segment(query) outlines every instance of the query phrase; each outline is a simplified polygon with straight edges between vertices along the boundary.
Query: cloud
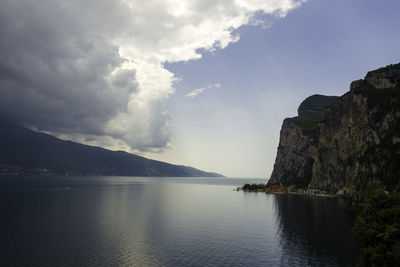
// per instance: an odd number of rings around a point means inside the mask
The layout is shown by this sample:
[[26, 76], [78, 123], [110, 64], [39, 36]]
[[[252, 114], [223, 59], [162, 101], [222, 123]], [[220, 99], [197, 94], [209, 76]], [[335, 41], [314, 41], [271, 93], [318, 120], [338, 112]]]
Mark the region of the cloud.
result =
[[198, 97], [197, 96], [205, 91], [205, 90], [213, 88], [221, 88], [221, 84], [220, 83], [216, 83], [218, 84], [210, 85], [207, 87], [195, 89], [190, 92], [184, 96], [192, 98]]
[[211, 51], [224, 48], [240, 39], [235, 32], [240, 26], [253, 23], [251, 18], [257, 13], [271, 14], [277, 17], [283, 17], [291, 10], [297, 8], [304, 0], [216, 0], [192, 1], [170, 0], [161, 1], [119, 0], [80, 0], [58, 1], [48, 0], [26, 1], [3, 0], [0, 5], [0, 114], [28, 126], [66, 138], [112, 148], [128, 148], [141, 151], [157, 151], [166, 147], [170, 138], [170, 117], [165, 102], [174, 92], [175, 75], [164, 68], [164, 63], [194, 60], [201, 58], [200, 49]]
[[205, 90], [208, 88], [206, 87], [202, 88], [199, 88], [192, 91], [185, 95], [187, 97], [194, 98], [200, 94]]

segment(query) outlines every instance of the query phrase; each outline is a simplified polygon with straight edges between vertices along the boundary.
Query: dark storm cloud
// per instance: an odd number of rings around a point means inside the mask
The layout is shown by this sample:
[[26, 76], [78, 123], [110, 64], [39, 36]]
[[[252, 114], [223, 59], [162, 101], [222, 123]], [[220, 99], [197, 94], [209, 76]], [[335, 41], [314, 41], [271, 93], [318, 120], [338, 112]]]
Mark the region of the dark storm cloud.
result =
[[171, 131], [171, 117], [168, 111], [168, 99], [175, 93], [174, 84], [180, 79], [164, 67], [165, 62], [170, 63], [201, 59], [200, 50], [211, 51], [222, 49], [239, 40], [236, 30], [243, 25], [251, 23], [251, 17], [258, 12], [283, 16], [304, 1], [280, 0], [267, 1], [263, 0], [241, 1], [217, 0], [211, 1], [147, 0], [0, 0], [0, 115], [40, 130], [49, 132], [63, 138], [118, 149], [129, 149], [145, 151], [160, 151], [169, 146]]
[[74, 9], [73, 3], [68, 7], [57, 1], [34, 1], [30, 5], [29, 1], [3, 1], [0, 6], [0, 114], [26, 125], [31, 125], [43, 130], [67, 132], [75, 132], [91, 134], [102, 134], [103, 124], [119, 112], [124, 112], [127, 106], [128, 96], [136, 89], [135, 72], [131, 70], [120, 70], [110, 75], [123, 61], [118, 54], [118, 47], [112, 44], [106, 36], [98, 34], [91, 26], [95, 21]]

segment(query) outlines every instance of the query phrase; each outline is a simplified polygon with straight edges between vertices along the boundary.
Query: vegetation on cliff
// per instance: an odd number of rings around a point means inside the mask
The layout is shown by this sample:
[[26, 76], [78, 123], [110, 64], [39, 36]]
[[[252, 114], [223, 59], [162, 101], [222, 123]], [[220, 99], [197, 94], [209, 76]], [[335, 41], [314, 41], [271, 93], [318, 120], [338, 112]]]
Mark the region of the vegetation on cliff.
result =
[[[370, 71], [369, 74], [379, 74], [379, 75], [387, 72], [388, 69], [396, 70], [400, 70], [400, 63], [396, 63], [398, 64], [390, 64], [384, 67], [380, 68], [379, 68], [375, 70]], [[400, 81], [399, 79], [398, 81]]]
[[249, 192], [257, 192], [276, 193], [284, 193], [285, 191], [285, 189], [282, 184], [278, 185], [268, 186], [265, 184], [246, 184], [242, 187], [237, 188], [238, 191], [241, 190]]
[[323, 121], [325, 117], [324, 113], [326, 108], [332, 103], [339, 98], [336, 96], [328, 96], [320, 95], [316, 94], [309, 97], [304, 100], [300, 105], [298, 109], [298, 116], [293, 118], [289, 118], [288, 120], [293, 122], [297, 125], [303, 129], [304, 133], [309, 134], [314, 134], [318, 128], [319, 123]]
[[380, 184], [370, 184], [367, 189], [363, 194], [366, 201], [363, 208], [356, 218], [353, 230], [353, 236], [360, 248], [360, 255], [358, 261], [358, 265], [363, 266], [398, 266], [400, 259], [400, 195], [397, 191], [390, 192], [384, 191], [384, 187]]

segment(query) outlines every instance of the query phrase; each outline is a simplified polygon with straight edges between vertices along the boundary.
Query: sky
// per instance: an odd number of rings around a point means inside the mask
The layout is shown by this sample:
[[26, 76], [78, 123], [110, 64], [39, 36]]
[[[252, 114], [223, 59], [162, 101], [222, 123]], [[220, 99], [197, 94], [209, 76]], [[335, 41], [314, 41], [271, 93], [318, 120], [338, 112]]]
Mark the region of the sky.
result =
[[146, 0], [68, 0], [1, 0], [0, 8], [0, 115], [35, 130], [48, 133], [64, 139], [116, 150], [122, 150], [175, 164], [192, 166], [203, 170], [217, 172], [231, 177], [268, 178], [272, 171], [279, 139], [279, 132], [284, 118], [296, 116], [298, 105], [311, 94], [341, 95], [348, 91], [350, 82], [364, 77], [368, 71], [390, 64], [400, 62], [400, 15], [400, 2], [396, 0], [381, 1], [375, 0], [190, 0]]

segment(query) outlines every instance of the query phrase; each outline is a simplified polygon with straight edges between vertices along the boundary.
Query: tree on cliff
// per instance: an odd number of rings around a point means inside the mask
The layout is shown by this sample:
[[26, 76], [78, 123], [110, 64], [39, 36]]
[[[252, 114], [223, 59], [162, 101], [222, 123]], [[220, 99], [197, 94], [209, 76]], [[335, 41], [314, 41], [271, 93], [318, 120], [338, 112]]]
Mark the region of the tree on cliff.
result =
[[397, 266], [400, 262], [400, 193], [396, 192], [389, 193], [384, 191], [383, 186], [369, 185], [366, 191], [366, 203], [359, 216], [357, 216], [353, 230], [353, 236], [360, 248], [360, 256], [357, 263], [361, 266]]

